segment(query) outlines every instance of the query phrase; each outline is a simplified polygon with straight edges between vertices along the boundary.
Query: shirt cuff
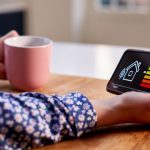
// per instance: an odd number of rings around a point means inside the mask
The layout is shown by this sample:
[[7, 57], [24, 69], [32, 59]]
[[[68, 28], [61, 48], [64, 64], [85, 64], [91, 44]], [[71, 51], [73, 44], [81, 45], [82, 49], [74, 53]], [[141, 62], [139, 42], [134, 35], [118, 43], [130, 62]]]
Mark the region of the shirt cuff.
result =
[[96, 112], [94, 108], [90, 102], [87, 97], [82, 94], [78, 92], [73, 92], [75, 93], [70, 93], [64, 96], [62, 100], [64, 104], [68, 107], [70, 115], [69, 114], [70, 119], [72, 116], [76, 130], [76, 136], [79, 137], [83, 134], [91, 131], [96, 127], [97, 117]]

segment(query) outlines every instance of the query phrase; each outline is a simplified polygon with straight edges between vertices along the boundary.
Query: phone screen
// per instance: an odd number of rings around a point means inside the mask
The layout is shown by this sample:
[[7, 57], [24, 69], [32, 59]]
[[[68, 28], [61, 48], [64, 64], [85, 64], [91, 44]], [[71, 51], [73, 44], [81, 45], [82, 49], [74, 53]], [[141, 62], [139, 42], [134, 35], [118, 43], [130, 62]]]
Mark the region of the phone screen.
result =
[[116, 69], [109, 82], [107, 86], [107, 90], [110, 92], [117, 94], [119, 94], [130, 91], [149, 92], [150, 92], [150, 52], [134, 50], [127, 50], [123, 55]]

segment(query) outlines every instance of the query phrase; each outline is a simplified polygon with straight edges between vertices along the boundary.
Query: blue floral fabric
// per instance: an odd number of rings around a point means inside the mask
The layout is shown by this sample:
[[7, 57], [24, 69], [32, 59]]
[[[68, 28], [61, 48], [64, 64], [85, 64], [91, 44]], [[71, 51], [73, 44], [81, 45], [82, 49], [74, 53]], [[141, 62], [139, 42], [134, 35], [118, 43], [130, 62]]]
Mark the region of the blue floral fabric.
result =
[[1, 92], [0, 95], [0, 150], [24, 150], [31, 149], [36, 147], [40, 147], [51, 143], [55, 143], [63, 139], [74, 137], [79, 137], [83, 134], [91, 131], [96, 125], [97, 118], [96, 113], [92, 105], [86, 97], [80, 93], [76, 92], [68, 94], [64, 96], [54, 95], [47, 95], [39, 93], [32, 92], [24, 93], [17, 95], [6, 93]]

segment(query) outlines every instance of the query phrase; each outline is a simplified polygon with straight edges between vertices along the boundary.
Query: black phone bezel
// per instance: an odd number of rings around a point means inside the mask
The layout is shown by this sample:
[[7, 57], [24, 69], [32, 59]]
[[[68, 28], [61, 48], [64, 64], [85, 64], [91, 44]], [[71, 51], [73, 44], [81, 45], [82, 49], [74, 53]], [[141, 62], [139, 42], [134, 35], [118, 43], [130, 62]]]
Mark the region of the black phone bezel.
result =
[[119, 67], [122, 60], [125, 55], [128, 55], [126, 53], [130, 52], [139, 53], [150, 53], [150, 51], [135, 49], [127, 49], [123, 54], [120, 60], [119, 61], [119, 62], [117, 66], [110, 79], [107, 84], [106, 89], [108, 92], [112, 93], [117, 95], [125, 93], [122, 91], [118, 91], [117, 89], [117, 91], [109, 86], [111, 82], [112, 81], [114, 76], [115, 76], [115, 74], [117, 71], [118, 67]]

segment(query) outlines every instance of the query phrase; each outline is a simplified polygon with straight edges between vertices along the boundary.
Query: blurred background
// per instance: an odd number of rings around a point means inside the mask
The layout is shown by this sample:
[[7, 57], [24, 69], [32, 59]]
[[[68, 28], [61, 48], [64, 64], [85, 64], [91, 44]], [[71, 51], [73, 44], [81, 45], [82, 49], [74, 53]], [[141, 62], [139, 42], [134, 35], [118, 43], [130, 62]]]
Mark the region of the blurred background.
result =
[[37, 0], [0, 0], [0, 36], [12, 29], [16, 29], [20, 34], [24, 34], [41, 35], [46, 36], [56, 41], [72, 42], [91, 43], [105, 44], [122, 45], [135, 46], [146, 47], [150, 47], [150, 4], [148, 0], [43, 0], [45, 1]]

